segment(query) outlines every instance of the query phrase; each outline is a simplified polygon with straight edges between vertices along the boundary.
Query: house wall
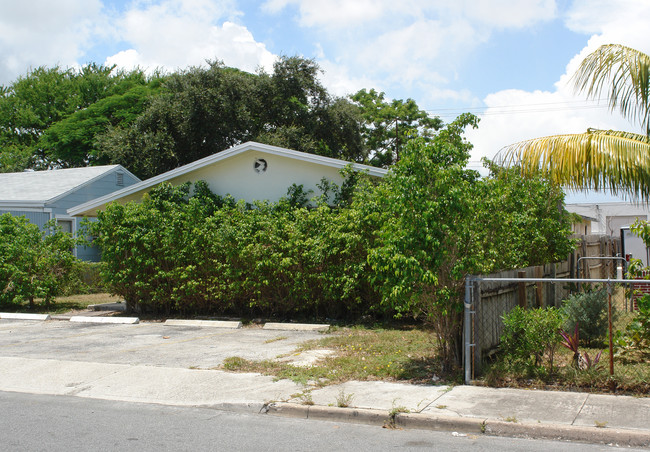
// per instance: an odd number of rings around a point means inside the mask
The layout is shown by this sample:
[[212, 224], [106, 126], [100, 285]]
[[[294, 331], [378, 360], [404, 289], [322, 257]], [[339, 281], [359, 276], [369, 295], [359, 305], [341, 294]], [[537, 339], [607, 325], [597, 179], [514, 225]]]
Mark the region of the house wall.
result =
[[621, 227], [628, 226], [633, 223], [638, 218], [642, 220], [647, 220], [650, 212], [646, 207], [631, 203], [619, 202], [618, 203], [584, 204], [567, 204], [566, 209], [571, 212], [595, 219], [591, 224], [591, 233], [607, 235], [615, 237], [619, 237]]
[[7, 213], [9, 213], [14, 216], [24, 216], [32, 223], [37, 225], [41, 228], [43, 228], [46, 222], [51, 219], [49, 212], [45, 212], [41, 208], [40, 211], [36, 211], [36, 209], [25, 210], [15, 209], [0, 209], [0, 215]]
[[[323, 177], [339, 185], [344, 181], [337, 168], [291, 158], [251, 150], [176, 178], [169, 181], [175, 185], [188, 181], [204, 180], [208, 183], [212, 191], [222, 196], [229, 194], [236, 199], [244, 199], [248, 201], [261, 200], [276, 201], [287, 194], [287, 190], [292, 184], [303, 185], [305, 191], [312, 190], [311, 196], [319, 195], [320, 191], [317, 187]], [[255, 171], [255, 162], [262, 163], [259, 159], [263, 159], [267, 165], [265, 171]]]

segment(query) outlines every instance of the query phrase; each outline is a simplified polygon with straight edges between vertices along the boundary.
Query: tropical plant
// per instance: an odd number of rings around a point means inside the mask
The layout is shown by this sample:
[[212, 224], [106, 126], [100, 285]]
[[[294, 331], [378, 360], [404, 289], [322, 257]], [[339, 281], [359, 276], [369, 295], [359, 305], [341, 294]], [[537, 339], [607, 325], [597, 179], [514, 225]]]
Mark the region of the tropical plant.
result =
[[[591, 347], [597, 340], [605, 338], [608, 330], [608, 297], [606, 287], [601, 289], [577, 293], [572, 295], [564, 301], [562, 309], [566, 317], [565, 324], [565, 328], [570, 331], [579, 325], [580, 336], [583, 340], [584, 344]], [[617, 316], [613, 305], [613, 317]]]
[[599, 350], [593, 359], [589, 356], [588, 352], [581, 353], [579, 350], [580, 335], [579, 331], [580, 331], [578, 323], [575, 324], [573, 335], [568, 333], [568, 332], [560, 330], [559, 333], [563, 338], [562, 345], [574, 353], [572, 361], [575, 368], [579, 370], [587, 370], [596, 368], [601, 358], [602, 350]]
[[549, 136], [528, 140], [507, 146], [500, 154], [501, 163], [515, 163], [520, 165], [524, 174], [543, 173], [554, 182], [573, 189], [591, 188], [597, 190], [608, 189], [615, 194], [623, 194], [632, 199], [650, 201], [650, 99], [650, 56], [632, 48], [609, 43], [600, 47], [585, 58], [573, 78], [576, 90], [587, 93], [589, 97], [599, 97], [602, 91], [607, 91], [609, 105], [612, 110], [620, 110], [623, 115], [634, 122], [638, 122], [646, 131], [646, 135], [617, 131], [588, 129], [586, 133]]

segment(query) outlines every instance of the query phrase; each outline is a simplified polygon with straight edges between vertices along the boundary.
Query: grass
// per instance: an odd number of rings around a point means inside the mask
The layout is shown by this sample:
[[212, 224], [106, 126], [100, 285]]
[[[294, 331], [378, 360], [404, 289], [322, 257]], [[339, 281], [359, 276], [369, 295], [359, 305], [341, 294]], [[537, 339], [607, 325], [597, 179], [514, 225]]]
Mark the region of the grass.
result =
[[4, 305], [0, 306], [0, 310], [7, 312], [34, 313], [38, 313], [59, 314], [74, 310], [86, 310], [88, 306], [93, 304], [112, 303], [122, 301], [119, 297], [104, 293], [94, 294], [75, 295], [63, 297], [57, 297], [54, 302], [49, 305], [42, 304], [42, 300], [35, 300], [34, 309], [30, 309], [27, 301], [17, 304]]
[[[435, 334], [429, 330], [414, 327], [398, 329], [353, 327], [351, 328], [337, 328], [332, 336], [307, 342], [301, 345], [295, 352], [317, 349], [326, 349], [335, 350], [334, 354], [322, 359], [310, 367], [299, 367], [287, 363], [270, 360], [260, 361], [252, 361], [237, 357], [230, 357], [223, 361], [222, 368], [230, 371], [255, 372], [291, 380], [304, 384], [310, 383], [320, 386], [354, 380], [362, 381], [377, 380], [432, 384], [432, 375], [440, 374], [440, 364], [434, 355]], [[456, 381], [456, 375], [446, 377]]]

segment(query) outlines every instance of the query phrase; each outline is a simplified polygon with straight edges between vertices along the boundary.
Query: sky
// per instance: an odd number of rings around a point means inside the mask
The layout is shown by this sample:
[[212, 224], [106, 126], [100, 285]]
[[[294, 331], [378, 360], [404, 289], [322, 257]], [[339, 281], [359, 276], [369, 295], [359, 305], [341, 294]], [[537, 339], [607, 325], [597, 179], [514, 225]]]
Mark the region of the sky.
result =
[[414, 99], [421, 108], [449, 123], [462, 112], [473, 112], [481, 118], [479, 128], [467, 132], [467, 137], [474, 145], [470, 166], [479, 169], [481, 156], [491, 158], [505, 146], [528, 138], [565, 133], [581, 133], [590, 128], [625, 130], [641, 133], [641, 128], [608, 109], [605, 101], [575, 93], [570, 78], [583, 58], [603, 43], [623, 44], [650, 54], [650, 0], [265, 0], [0, 0], [0, 84], [8, 84], [39, 66], [77, 67], [91, 62], [127, 68], [162, 69], [170, 71], [203, 65], [211, 59], [248, 71], [270, 70], [279, 55], [297, 55], [315, 60], [323, 70], [321, 81], [333, 95], [345, 96], [364, 88], [384, 92], [389, 99]]

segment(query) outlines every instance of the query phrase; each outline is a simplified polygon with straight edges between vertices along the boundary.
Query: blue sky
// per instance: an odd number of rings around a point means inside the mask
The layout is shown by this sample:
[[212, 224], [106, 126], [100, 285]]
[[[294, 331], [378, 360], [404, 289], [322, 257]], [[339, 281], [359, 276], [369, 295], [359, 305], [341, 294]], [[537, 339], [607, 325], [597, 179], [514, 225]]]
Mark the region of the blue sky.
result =
[[478, 168], [481, 156], [491, 157], [504, 146], [528, 138], [559, 133], [580, 133], [590, 127], [639, 131], [638, 127], [606, 109], [606, 105], [575, 94], [568, 80], [583, 57], [603, 43], [622, 43], [650, 54], [650, 0], [387, 0], [75, 0], [0, 0], [0, 83], [6, 84], [38, 65], [78, 66], [90, 62], [130, 67], [176, 69], [202, 64], [208, 59], [221, 59], [228, 65], [251, 71], [263, 66], [268, 72], [278, 55], [299, 55], [315, 59], [325, 71], [321, 80], [333, 94], [346, 95], [363, 88], [375, 88], [391, 98], [414, 98], [422, 108], [449, 121], [464, 111], [472, 111], [482, 117], [479, 129], [467, 133], [475, 147], [471, 163]]

